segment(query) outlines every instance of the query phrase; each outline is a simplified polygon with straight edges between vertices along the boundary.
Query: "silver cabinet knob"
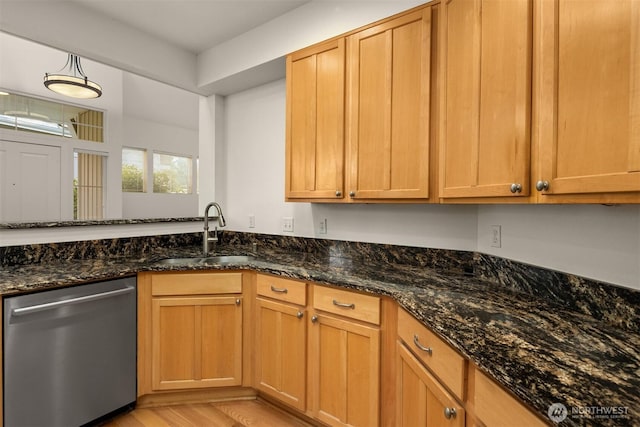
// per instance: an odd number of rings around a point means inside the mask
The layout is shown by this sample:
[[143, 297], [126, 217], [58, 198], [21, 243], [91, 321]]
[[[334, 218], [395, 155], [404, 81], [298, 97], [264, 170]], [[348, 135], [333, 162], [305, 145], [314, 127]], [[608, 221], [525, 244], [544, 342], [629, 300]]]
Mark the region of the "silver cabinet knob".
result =
[[313, 323], [315, 323], [319, 320], [318, 319], [317, 315], [313, 315], [311, 319], [312, 324]]
[[342, 192], [340, 190], [336, 190], [335, 195], [337, 197], [342, 197]]
[[520, 193], [522, 190], [522, 185], [517, 183], [513, 183], [512, 185], [511, 183], [510, 189], [511, 193]]
[[536, 184], [536, 189], [539, 191], [545, 191], [549, 189], [549, 182], [545, 180], [538, 180]]
[[353, 198], [354, 197], [356, 196], [356, 192], [354, 191], [350, 191], [349, 196]]
[[238, 307], [241, 303], [241, 298], [240, 300], [239, 298], [235, 300], [235, 303]]
[[302, 311], [298, 311], [296, 314], [296, 317], [299, 319], [303, 318], [304, 314]]
[[447, 407], [444, 410], [444, 415], [446, 419], [451, 419], [456, 417], [457, 413], [456, 409], [455, 408], [451, 408]]

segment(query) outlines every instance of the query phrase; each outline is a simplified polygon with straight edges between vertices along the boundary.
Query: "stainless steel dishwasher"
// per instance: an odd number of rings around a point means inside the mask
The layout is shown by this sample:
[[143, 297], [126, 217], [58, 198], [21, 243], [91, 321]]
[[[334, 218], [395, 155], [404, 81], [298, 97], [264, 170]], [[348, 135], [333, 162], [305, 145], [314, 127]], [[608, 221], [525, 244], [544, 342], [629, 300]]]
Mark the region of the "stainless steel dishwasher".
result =
[[63, 427], [80, 426], [134, 403], [136, 398], [136, 279], [131, 277], [5, 298], [3, 307], [4, 331], [4, 426], [9, 427], [59, 426]]

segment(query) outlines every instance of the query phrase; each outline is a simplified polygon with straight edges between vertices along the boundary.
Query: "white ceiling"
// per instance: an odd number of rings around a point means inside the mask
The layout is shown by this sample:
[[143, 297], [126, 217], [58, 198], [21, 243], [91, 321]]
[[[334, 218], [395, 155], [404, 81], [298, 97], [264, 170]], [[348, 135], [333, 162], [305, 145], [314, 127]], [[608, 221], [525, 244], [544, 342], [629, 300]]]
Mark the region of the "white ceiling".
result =
[[310, 1], [311, 0], [70, 0], [71, 2], [97, 12], [114, 20], [135, 28], [156, 38], [167, 42], [193, 53], [198, 54], [267, 22]]

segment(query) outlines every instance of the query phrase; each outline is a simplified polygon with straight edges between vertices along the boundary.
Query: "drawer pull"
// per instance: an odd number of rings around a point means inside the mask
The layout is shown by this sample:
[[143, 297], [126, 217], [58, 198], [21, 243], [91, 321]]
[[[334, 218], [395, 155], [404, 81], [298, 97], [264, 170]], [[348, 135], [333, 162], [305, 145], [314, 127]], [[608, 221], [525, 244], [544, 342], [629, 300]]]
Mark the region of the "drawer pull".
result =
[[304, 314], [302, 311], [298, 311], [296, 314], [296, 317], [299, 319], [303, 318]]
[[270, 287], [272, 292], [278, 293], [282, 293], [286, 294], [288, 291], [288, 289], [286, 288], [277, 288], [272, 285]]
[[318, 317], [317, 315], [313, 315], [311, 319], [312, 324], [313, 323], [317, 323], [318, 321]]
[[241, 298], [240, 300], [239, 298], [235, 300], [235, 304], [238, 306], [240, 306], [241, 302]]
[[429, 354], [430, 355], [432, 355], [432, 348], [430, 347], [426, 347], [419, 342], [419, 338], [417, 334], [414, 334], [413, 342], [417, 348]]
[[349, 304], [345, 303], [342, 303], [334, 299], [333, 302], [334, 305], [340, 307], [344, 308], [355, 309], [355, 304], [353, 303]]
[[456, 418], [457, 412], [455, 408], [451, 408], [447, 407], [444, 410], [444, 415], [446, 419], [449, 419]]

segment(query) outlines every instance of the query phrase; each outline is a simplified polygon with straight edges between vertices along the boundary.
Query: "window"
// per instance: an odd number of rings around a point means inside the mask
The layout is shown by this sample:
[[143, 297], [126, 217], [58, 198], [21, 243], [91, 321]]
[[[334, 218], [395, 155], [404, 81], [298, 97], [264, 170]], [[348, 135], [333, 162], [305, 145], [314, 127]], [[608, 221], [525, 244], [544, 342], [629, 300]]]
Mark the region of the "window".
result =
[[104, 143], [103, 126], [103, 112], [77, 106], [20, 95], [9, 93], [0, 97], [0, 128], [12, 129], [19, 131], [25, 131], [96, 142]]
[[146, 150], [131, 148], [123, 148], [122, 153], [122, 192], [146, 192]]
[[153, 193], [192, 194], [192, 158], [168, 154], [153, 153]]
[[74, 156], [74, 219], [81, 220], [95, 220], [104, 218], [104, 188], [106, 168], [106, 155], [75, 151]]

